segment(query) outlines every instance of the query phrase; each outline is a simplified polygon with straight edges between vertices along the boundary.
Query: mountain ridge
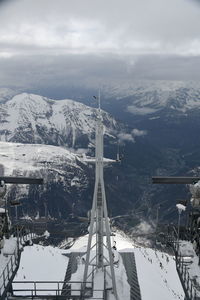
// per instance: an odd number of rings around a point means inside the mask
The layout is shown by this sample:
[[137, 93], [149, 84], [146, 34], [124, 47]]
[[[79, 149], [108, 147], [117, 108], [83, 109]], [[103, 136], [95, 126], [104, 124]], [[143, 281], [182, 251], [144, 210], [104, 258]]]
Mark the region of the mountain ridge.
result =
[[[38, 143], [58, 145], [76, 148], [79, 148], [80, 144], [84, 144], [85, 148], [94, 138], [95, 127], [97, 116], [97, 109], [85, 105], [81, 103], [69, 99], [59, 100], [60, 101], [33, 94], [24, 93], [17, 95], [4, 103], [0, 103], [0, 126], [1, 124], [0, 137], [0, 141], [31, 143]], [[115, 131], [119, 130], [119, 126], [115, 120], [106, 112], [102, 111], [102, 116], [105, 127], [105, 134], [111, 137]]]

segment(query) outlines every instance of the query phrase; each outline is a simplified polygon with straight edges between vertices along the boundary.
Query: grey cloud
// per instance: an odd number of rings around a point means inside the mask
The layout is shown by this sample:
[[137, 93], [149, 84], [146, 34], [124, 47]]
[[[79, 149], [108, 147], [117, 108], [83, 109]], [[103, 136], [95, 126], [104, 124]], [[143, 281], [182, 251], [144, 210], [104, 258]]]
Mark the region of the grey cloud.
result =
[[[72, 88], [84, 87], [96, 89], [100, 86], [109, 85], [119, 85], [123, 82], [134, 82], [134, 80], [195, 80], [200, 81], [200, 57], [155, 56], [128, 56], [106, 55], [101, 56], [97, 55], [39, 55], [35, 56], [19, 55], [9, 58], [0, 58], [0, 78], [1, 86], [15, 87], [35, 89], [36, 91], [45, 90], [49, 92], [46, 96], [50, 96], [50, 91], [55, 88], [60, 91]], [[134, 111], [134, 107], [130, 107], [130, 111]]]
[[120, 133], [119, 135], [118, 133], [118, 138], [120, 143], [122, 144], [126, 141], [133, 142], [135, 142], [134, 138], [131, 134], [127, 133]]
[[200, 8], [192, 2], [187, 0], [145, 0], [141, 1], [133, 0], [95, 0], [86, 0], [82, 1], [78, 0], [60, 0], [56, 1], [50, 0], [17, 0], [12, 2], [0, 11], [1, 28], [0, 28], [1, 46], [10, 43], [10, 47], [7, 47], [7, 52], [11, 52], [15, 55], [15, 49], [18, 45], [18, 52], [21, 46], [21, 53], [29, 51], [29, 46], [35, 47], [34, 51], [40, 54], [41, 48], [45, 50], [52, 49], [69, 53], [104, 53], [108, 52], [122, 55], [133, 53], [137, 54], [141, 53], [146, 54], [154, 53], [159, 54], [179, 54], [192, 55], [199, 54], [200, 44], [199, 32], [200, 24]]
[[133, 105], [131, 105], [127, 107], [127, 111], [128, 111], [136, 115], [142, 115], [151, 114], [157, 111], [153, 109], [148, 107], [137, 107]]
[[122, 144], [126, 141], [135, 143], [133, 142], [135, 142], [135, 138], [138, 137], [139, 137], [143, 136], [147, 134], [147, 131], [145, 130], [140, 130], [135, 128], [135, 129], [132, 130], [131, 133], [129, 133], [123, 132], [118, 134], [118, 138], [120, 143]]
[[140, 130], [136, 128], [132, 130], [132, 135], [135, 137], [143, 136], [147, 134], [147, 131], [145, 130]]

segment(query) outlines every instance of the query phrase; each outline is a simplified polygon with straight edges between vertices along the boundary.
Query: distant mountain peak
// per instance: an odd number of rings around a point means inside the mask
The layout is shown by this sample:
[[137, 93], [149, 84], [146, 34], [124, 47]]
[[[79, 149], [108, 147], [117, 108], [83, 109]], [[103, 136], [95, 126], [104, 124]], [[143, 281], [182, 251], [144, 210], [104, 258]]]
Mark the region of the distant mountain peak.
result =
[[185, 113], [192, 110], [200, 109], [200, 82], [198, 82], [186, 81], [188, 82], [180, 81], [150, 80], [152, 81], [139, 81], [127, 82], [117, 85], [110, 86], [105, 87], [105, 94], [108, 101], [121, 101], [125, 110], [130, 112], [135, 115], [147, 115], [156, 113], [163, 109], [173, 110], [179, 112]]
[[[0, 140], [2, 141], [28, 143], [34, 143], [60, 145], [78, 148], [87, 147], [90, 142], [92, 141], [96, 126], [97, 110], [78, 102], [69, 99], [59, 100], [54, 100], [38, 95], [25, 93], [21, 93], [6, 101], [7, 102], [0, 103], [0, 123], [1, 127], [0, 132]], [[106, 134], [111, 135], [111, 132], [116, 131], [118, 125], [114, 119], [107, 113], [103, 111], [103, 119], [106, 131]]]

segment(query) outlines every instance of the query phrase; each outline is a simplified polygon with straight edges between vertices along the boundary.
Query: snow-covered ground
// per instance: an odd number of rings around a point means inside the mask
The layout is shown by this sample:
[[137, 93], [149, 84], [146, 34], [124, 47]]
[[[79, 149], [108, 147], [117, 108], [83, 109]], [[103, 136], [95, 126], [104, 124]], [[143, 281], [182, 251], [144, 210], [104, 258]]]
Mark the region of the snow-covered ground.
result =
[[[141, 292], [142, 300], [148, 300], [152, 299], [157, 300], [163, 300], [184, 299], [184, 294], [176, 269], [174, 257], [156, 250], [142, 247], [137, 245], [128, 237], [121, 233], [117, 232], [114, 238], [112, 239], [116, 241], [117, 250], [120, 252], [134, 252], [135, 256], [139, 283]], [[50, 281], [63, 281], [67, 267], [68, 259], [67, 257], [62, 255], [62, 253], [79, 252], [85, 252], [86, 250], [87, 240], [88, 236], [84, 236], [77, 239], [73, 246], [68, 250], [62, 250], [48, 246], [48, 247], [37, 245], [26, 247], [25, 248], [22, 256], [19, 270], [15, 279], [17, 281], [35, 281], [41, 280]], [[119, 262], [119, 267], [115, 268], [116, 272], [117, 284], [120, 296], [120, 300], [129, 298], [128, 293], [129, 295], [130, 288], [127, 282], [127, 278], [124, 266]], [[72, 280], [78, 280], [85, 266], [79, 263], [79, 268], [80, 272], [76, 273], [72, 276]], [[122, 292], [121, 291], [125, 290], [122, 298]]]

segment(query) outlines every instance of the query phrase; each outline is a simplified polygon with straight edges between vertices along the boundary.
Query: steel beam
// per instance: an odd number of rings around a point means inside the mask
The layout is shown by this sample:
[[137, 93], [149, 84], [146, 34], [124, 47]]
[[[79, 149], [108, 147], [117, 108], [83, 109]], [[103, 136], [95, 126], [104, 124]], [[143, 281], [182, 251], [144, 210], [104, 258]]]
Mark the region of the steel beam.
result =
[[0, 182], [2, 181], [6, 184], [43, 184], [43, 179], [41, 178], [37, 178], [21, 177], [8, 177], [0, 176]]
[[157, 177], [152, 177], [152, 183], [155, 184], [193, 184], [197, 183], [200, 179], [200, 177], [165, 177], [155, 176]]

